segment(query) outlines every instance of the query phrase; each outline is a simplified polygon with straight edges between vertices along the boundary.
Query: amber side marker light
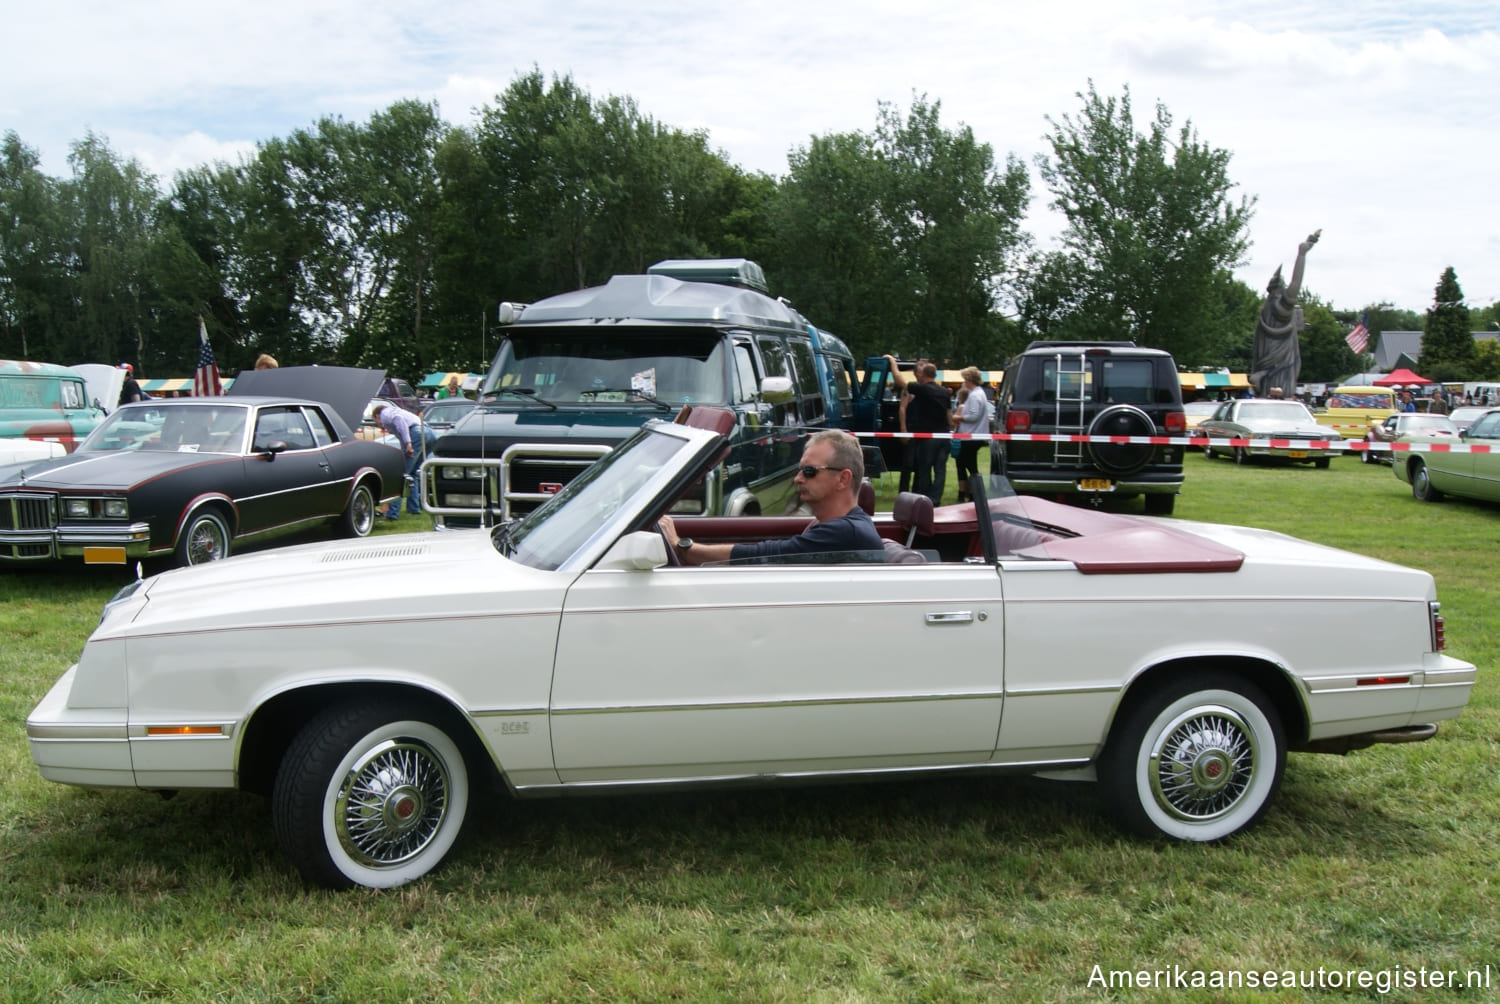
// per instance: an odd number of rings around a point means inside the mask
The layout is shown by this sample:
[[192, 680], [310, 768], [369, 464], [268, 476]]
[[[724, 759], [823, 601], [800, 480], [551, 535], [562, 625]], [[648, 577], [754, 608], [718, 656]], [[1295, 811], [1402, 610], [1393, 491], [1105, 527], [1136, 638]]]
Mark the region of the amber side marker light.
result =
[[147, 728], [145, 733], [149, 736], [222, 736], [224, 732], [222, 726], [156, 726]]

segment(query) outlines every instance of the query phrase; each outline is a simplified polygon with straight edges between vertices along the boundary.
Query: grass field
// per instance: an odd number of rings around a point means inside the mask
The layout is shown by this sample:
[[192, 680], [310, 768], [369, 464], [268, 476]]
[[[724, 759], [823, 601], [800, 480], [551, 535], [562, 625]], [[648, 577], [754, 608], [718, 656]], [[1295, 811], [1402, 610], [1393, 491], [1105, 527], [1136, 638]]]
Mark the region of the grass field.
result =
[[[426, 880], [390, 893], [308, 890], [275, 845], [264, 799], [231, 793], [185, 793], [171, 800], [136, 791], [87, 791], [41, 781], [29, 761], [24, 716], [73, 659], [122, 575], [87, 571], [0, 574], [0, 1001], [659, 1001], [1101, 1001], [1500, 1000], [1500, 698], [1492, 671], [1500, 651], [1500, 508], [1457, 502], [1418, 504], [1388, 470], [1341, 457], [1331, 469], [1240, 467], [1191, 454], [1178, 516], [1268, 527], [1432, 571], [1444, 603], [1450, 652], [1482, 667], [1471, 708], [1429, 743], [1368, 749], [1345, 757], [1292, 754], [1281, 794], [1258, 828], [1220, 846], [1177, 846], [1124, 837], [1105, 816], [1090, 786], [1008, 778], [499, 804], [481, 809], [445, 866]], [[1321, 967], [1325, 985], [1368, 972], [1370, 989], [1179, 990], [1178, 972], [1290, 971], [1313, 980]], [[1452, 992], [1402, 986], [1440, 971], [1486, 969], [1491, 986]], [[1154, 971], [1155, 988], [1111, 991], [1099, 982], [1111, 970]], [[380, 533], [422, 527], [414, 516]]]

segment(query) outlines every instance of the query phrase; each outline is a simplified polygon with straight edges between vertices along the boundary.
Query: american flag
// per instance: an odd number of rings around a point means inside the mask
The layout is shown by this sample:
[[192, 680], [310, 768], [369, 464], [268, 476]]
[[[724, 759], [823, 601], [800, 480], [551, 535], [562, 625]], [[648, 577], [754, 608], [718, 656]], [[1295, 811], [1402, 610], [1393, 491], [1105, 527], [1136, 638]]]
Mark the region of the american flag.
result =
[[1358, 354], [1364, 354], [1368, 345], [1368, 329], [1362, 320], [1346, 336], [1346, 342], [1352, 351]]
[[205, 323], [200, 316], [200, 352], [194, 377], [193, 392], [194, 396], [222, 396], [223, 390], [215, 357], [207, 336]]

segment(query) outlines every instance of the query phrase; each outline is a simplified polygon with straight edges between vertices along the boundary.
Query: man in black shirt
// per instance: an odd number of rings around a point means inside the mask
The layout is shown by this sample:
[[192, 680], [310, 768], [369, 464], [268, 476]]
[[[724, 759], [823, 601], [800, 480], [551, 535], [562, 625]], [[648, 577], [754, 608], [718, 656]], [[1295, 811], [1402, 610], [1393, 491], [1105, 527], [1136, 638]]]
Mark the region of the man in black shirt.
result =
[[683, 564], [696, 565], [725, 560], [852, 552], [883, 552], [883, 545], [871, 519], [857, 504], [857, 493], [864, 476], [862, 451], [857, 439], [839, 430], [825, 430], [811, 436], [794, 479], [800, 501], [812, 511], [816, 521], [797, 537], [752, 543], [725, 544], [698, 542], [680, 536], [670, 515], [661, 518], [660, 527]]
[[[893, 366], [893, 376], [897, 387], [901, 389], [905, 405], [905, 431], [913, 433], [949, 433], [950, 429], [951, 398], [946, 388], [936, 382], [936, 365], [924, 360], [916, 365], [916, 381], [909, 381]], [[940, 504], [946, 477], [950, 448], [948, 439], [916, 438], [914, 444], [915, 472], [913, 490], [931, 498], [935, 505]]]
[[143, 399], [142, 389], [135, 378], [132, 365], [123, 362], [120, 367], [126, 372], [118, 402], [119, 405], [137, 402]]

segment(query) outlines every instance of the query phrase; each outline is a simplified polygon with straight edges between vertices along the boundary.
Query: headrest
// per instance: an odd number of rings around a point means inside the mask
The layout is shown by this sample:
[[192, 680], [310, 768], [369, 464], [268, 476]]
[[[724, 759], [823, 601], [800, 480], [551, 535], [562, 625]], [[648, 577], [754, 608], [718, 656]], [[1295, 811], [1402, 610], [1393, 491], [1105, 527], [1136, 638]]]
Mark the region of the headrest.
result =
[[870, 516], [874, 514], [876, 503], [876, 493], [873, 485], [867, 477], [861, 481], [858, 492], [857, 503], [860, 509]]
[[934, 519], [934, 504], [929, 496], [911, 492], [902, 492], [897, 495], [893, 507], [893, 518], [895, 523], [904, 527], [908, 527], [925, 536], [932, 534]]
[[736, 422], [735, 413], [730, 409], [706, 406], [685, 406], [686, 415], [679, 413], [678, 421], [692, 428], [704, 429], [726, 436], [734, 429]]

